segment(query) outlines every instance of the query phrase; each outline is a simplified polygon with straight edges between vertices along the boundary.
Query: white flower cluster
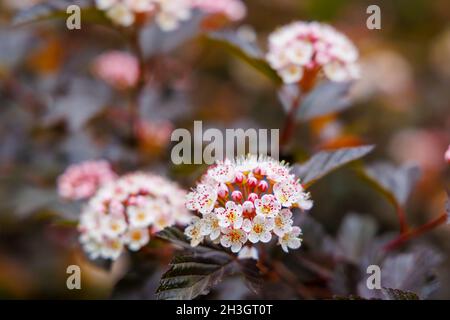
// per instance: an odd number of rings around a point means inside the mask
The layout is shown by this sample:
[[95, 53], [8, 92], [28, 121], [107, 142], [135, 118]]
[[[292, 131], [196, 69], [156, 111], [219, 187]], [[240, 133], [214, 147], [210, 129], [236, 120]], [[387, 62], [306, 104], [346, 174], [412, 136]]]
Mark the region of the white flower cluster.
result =
[[[301, 230], [293, 225], [291, 208], [297, 207], [303, 210], [309, 210], [313, 204], [297, 178], [290, 172], [290, 168], [284, 164], [267, 157], [248, 156], [234, 161], [225, 160], [209, 168], [195, 189], [187, 195], [186, 207], [190, 210], [197, 211], [201, 217], [194, 217], [189, 226], [185, 229], [185, 233], [191, 241], [191, 246], [196, 246], [206, 238], [218, 243], [236, 253], [249, 241], [251, 245], [259, 242], [268, 243], [274, 235], [278, 236], [278, 242], [286, 253], [288, 248], [297, 249], [301, 244]], [[245, 250], [250, 250], [246, 245]]]
[[269, 50], [266, 57], [269, 63], [278, 73], [285, 83], [289, 84], [299, 82], [304, 76], [306, 72], [323, 70], [326, 77], [333, 81], [347, 81], [358, 77], [359, 73], [359, 69], [357, 65], [358, 51], [351, 41], [344, 35], [328, 25], [315, 22], [293, 22], [274, 31], [269, 37]]
[[81, 232], [80, 241], [91, 259], [101, 258], [114, 260], [118, 258], [125, 247], [132, 251], [137, 251], [149, 242], [151, 234], [174, 224], [187, 224], [191, 218], [184, 205], [185, 192], [175, 184], [162, 177], [146, 173], [137, 172], [125, 175], [110, 183], [103, 185], [89, 201], [85, 207], [80, 217], [79, 230]]
[[106, 12], [106, 14], [115, 24], [126, 27], [130, 26], [134, 24], [138, 15], [149, 15], [153, 17], [160, 28], [165, 31], [170, 31], [176, 29], [182, 21], [188, 20], [191, 15], [191, 7], [190, 0], [96, 0], [96, 4], [97, 8]]

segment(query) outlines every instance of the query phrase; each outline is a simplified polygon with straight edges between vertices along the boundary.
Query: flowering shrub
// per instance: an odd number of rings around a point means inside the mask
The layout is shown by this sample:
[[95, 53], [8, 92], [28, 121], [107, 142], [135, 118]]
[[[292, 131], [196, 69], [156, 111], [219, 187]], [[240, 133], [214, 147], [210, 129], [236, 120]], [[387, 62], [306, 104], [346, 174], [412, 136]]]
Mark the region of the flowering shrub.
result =
[[78, 228], [81, 233], [80, 240], [86, 252], [91, 259], [101, 258], [114, 260], [118, 258], [125, 247], [132, 251], [137, 251], [148, 243], [152, 234], [175, 224], [186, 224], [190, 217], [184, 206], [183, 199], [186, 193], [175, 184], [159, 176], [146, 173], [138, 172], [127, 174], [112, 182], [101, 187], [84, 208], [81, 214]]
[[191, 225], [186, 228], [185, 233], [191, 240], [191, 245], [196, 246], [203, 241], [205, 237], [218, 242], [225, 248], [231, 248], [231, 252], [239, 252], [247, 242], [254, 244], [259, 242], [266, 243], [270, 241], [273, 235], [278, 236], [278, 242], [286, 253], [288, 248], [299, 249], [301, 242], [301, 232], [300, 228], [292, 226], [293, 222], [291, 209], [296, 208], [308, 211], [312, 206], [312, 202], [297, 178], [290, 172], [290, 168], [284, 164], [269, 158], [249, 156], [235, 161], [226, 160], [219, 162], [208, 170], [194, 190], [188, 194], [186, 206], [189, 210], [197, 211], [202, 217], [193, 219]]
[[99, 160], [101, 161], [87, 161], [82, 163], [69, 166], [65, 171], [58, 179], [58, 192], [61, 197], [73, 200], [78, 200], [91, 197], [101, 185], [111, 182], [117, 178], [110, 165], [107, 161]]
[[[356, 12], [367, 13], [346, 6], [353, 1], [337, 1], [332, 5], [300, 5], [298, 14], [339, 19], [342, 11], [346, 20], [321, 22], [295, 21], [275, 30], [275, 26], [296, 14], [296, 1], [194, 0], [0, 0], [0, 24], [10, 20], [13, 26], [0, 31], [0, 212], [1, 238], [7, 241], [0, 244], [0, 291], [2, 296], [60, 297], [61, 277], [49, 277], [76, 265], [83, 269], [83, 290], [68, 293], [90, 298], [194, 299], [198, 297], [234, 299], [330, 299], [337, 296], [385, 299], [441, 298], [448, 294], [448, 237], [445, 227], [435, 231], [438, 237], [420, 237], [450, 221], [450, 203], [443, 186], [448, 185], [450, 156], [448, 107], [441, 101], [448, 101], [449, 32], [436, 27], [436, 21], [445, 21], [441, 4], [420, 1], [430, 19], [415, 19], [414, 23], [391, 23], [380, 31], [369, 31]], [[103, 157], [114, 159], [114, 168], [130, 174], [117, 175], [106, 161], [91, 161], [71, 166], [57, 179], [53, 168], [82, 159]], [[380, 267], [382, 289], [373, 290], [368, 283], [379, 276], [368, 271]], [[270, 150], [272, 158], [252, 155], [234, 158], [229, 151], [263, 153]], [[390, 21], [403, 22], [406, 17], [391, 6]], [[213, 154], [219, 161], [206, 169], [196, 165], [211, 160]], [[19, 30], [13, 27], [43, 20], [49, 21]], [[168, 173], [179, 185], [155, 173]], [[405, 26], [407, 37], [395, 40]], [[29, 278], [43, 272], [44, 281]], [[364, 107], [343, 113], [355, 104]], [[189, 193], [180, 186], [196, 186]], [[245, 25], [237, 25], [249, 12]], [[376, 149], [369, 161], [362, 159]], [[61, 199], [54, 196], [56, 183]], [[328, 175], [345, 166], [339, 174]], [[314, 207], [308, 191], [314, 194]], [[67, 23], [51, 24], [58, 19]]]
[[358, 51], [347, 37], [328, 25], [315, 22], [294, 22], [278, 29], [269, 36], [269, 50], [266, 57], [272, 68], [276, 70], [285, 83], [293, 83], [298, 82], [308, 75], [306, 73], [315, 73], [322, 69], [327, 78], [333, 81], [344, 81], [353, 79], [358, 76], [358, 68], [356, 63], [358, 56]]

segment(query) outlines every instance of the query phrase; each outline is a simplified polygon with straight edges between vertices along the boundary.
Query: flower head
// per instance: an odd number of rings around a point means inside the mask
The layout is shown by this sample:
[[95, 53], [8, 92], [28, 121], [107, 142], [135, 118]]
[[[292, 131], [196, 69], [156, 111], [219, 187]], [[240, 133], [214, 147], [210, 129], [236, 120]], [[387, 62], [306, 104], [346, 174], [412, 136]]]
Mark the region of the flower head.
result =
[[[297, 178], [290, 172], [290, 168], [285, 164], [266, 157], [249, 156], [235, 161], [228, 160], [219, 161], [208, 169], [195, 189], [186, 196], [186, 206], [189, 210], [196, 211], [200, 216], [193, 219], [190, 226], [186, 228], [185, 233], [191, 241], [191, 245], [196, 246], [206, 238], [220, 243], [223, 247], [230, 248], [234, 252], [239, 252], [241, 248], [247, 244], [249, 251], [253, 244], [260, 242], [267, 243], [275, 236], [282, 238], [287, 234], [291, 235], [293, 231], [292, 208], [307, 210], [312, 207], [312, 202]], [[289, 248], [293, 248], [295, 240], [291, 240]]]
[[311, 72], [323, 71], [326, 77], [333, 81], [347, 81], [358, 77], [358, 68], [356, 62], [358, 58], [358, 51], [352, 43], [347, 37], [328, 25], [315, 22], [293, 22], [274, 31], [269, 37], [269, 50], [266, 57], [269, 63], [278, 73], [285, 83], [296, 83], [302, 80], [306, 73]]
[[149, 242], [151, 234], [159, 231], [166, 227], [176, 224], [187, 224], [191, 218], [184, 206], [183, 199], [186, 193], [176, 185], [162, 177], [151, 174], [137, 172], [125, 175], [116, 180], [102, 186], [90, 200], [83, 210], [80, 218], [79, 229], [81, 233], [80, 240], [85, 250], [91, 258], [101, 257], [107, 259], [117, 259], [125, 247], [132, 251], [137, 251]]
[[112, 170], [110, 165], [107, 161], [101, 160], [99, 161], [88, 161], [69, 166], [65, 171], [58, 179], [58, 193], [64, 198], [74, 200], [78, 200], [88, 198], [94, 194], [100, 186], [117, 178], [116, 174]]

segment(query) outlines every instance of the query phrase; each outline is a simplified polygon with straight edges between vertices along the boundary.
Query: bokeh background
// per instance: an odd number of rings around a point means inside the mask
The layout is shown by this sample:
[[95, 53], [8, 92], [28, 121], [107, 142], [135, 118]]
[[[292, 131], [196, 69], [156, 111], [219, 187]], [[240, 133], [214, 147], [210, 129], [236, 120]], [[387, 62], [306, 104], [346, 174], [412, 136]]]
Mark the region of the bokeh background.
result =
[[[56, 178], [70, 164], [85, 160], [102, 158], [110, 160], [118, 172], [146, 169], [165, 174], [189, 188], [205, 167], [199, 166], [174, 166], [170, 160], [170, 128], [192, 128], [193, 120], [203, 120], [206, 127], [227, 128], [279, 128], [283, 122], [283, 111], [273, 83], [224, 49], [189, 30], [185, 41], [175, 47], [165, 42], [167, 49], [153, 55], [153, 78], [140, 97], [142, 128], [137, 133], [137, 143], [129, 143], [126, 138], [127, 123], [123, 121], [127, 96], [118, 93], [92, 75], [92, 62], [99, 54], [112, 49], [129, 49], [122, 36], [108, 27], [82, 20], [82, 30], [68, 31], [63, 20], [55, 19], [13, 28], [9, 24], [16, 12], [38, 1], [34, 0], [0, 0], [0, 298], [108, 298], [113, 286], [126, 270], [126, 261], [118, 261], [109, 272], [88, 262], [78, 247], [76, 230], [72, 221], [76, 221], [80, 205], [59, 200], [56, 190]], [[443, 159], [450, 140], [450, 2], [446, 0], [346, 1], [324, 0], [247, 0], [248, 13], [239, 30], [248, 37], [253, 37], [265, 48], [267, 35], [277, 27], [295, 20], [316, 20], [330, 23], [352, 39], [361, 52], [362, 76], [352, 89], [353, 106], [344, 112], [299, 125], [296, 133], [294, 161], [301, 161], [319, 149], [375, 143], [376, 149], [365, 161], [389, 161], [398, 165], [413, 162], [420, 166], [422, 174], [407, 206], [407, 217], [411, 225], [419, 225], [443, 212], [450, 179], [449, 166]], [[350, 211], [368, 215], [376, 221], [379, 233], [399, 231], [395, 211], [382, 196], [351, 171], [344, 168], [322, 180], [311, 191], [316, 204], [310, 213], [331, 237], [338, 232], [340, 223]], [[432, 297], [450, 299], [450, 227], [444, 225], [420, 239], [443, 258], [437, 269], [441, 285]], [[66, 287], [66, 266], [79, 263], [83, 271], [83, 291], [69, 291]], [[381, 6], [382, 30], [366, 29], [366, 9], [371, 3]], [[147, 50], [153, 51], [154, 39], [148, 34]]]

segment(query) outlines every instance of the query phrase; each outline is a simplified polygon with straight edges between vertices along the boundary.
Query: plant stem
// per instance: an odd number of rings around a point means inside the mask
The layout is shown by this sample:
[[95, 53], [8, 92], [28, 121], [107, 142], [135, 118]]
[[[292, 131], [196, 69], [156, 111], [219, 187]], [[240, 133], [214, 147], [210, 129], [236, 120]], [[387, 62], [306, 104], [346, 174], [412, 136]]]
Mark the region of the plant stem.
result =
[[300, 105], [301, 98], [301, 94], [297, 94], [299, 95], [294, 99], [293, 100], [291, 107], [287, 116], [284, 123], [280, 139], [280, 147], [282, 150], [287, 146], [291, 139], [293, 135], [295, 127], [296, 118], [296, 114], [298, 109]]
[[431, 230], [447, 221], [447, 214], [445, 213], [431, 221], [419, 227], [401, 234], [395, 239], [385, 245], [383, 249], [386, 251], [389, 251], [397, 248], [413, 238], [417, 237]]
[[401, 234], [403, 234], [407, 233], [409, 228], [406, 219], [406, 215], [404, 209], [399, 205], [397, 205], [396, 208], [397, 215], [399, 220]]

